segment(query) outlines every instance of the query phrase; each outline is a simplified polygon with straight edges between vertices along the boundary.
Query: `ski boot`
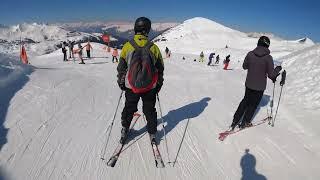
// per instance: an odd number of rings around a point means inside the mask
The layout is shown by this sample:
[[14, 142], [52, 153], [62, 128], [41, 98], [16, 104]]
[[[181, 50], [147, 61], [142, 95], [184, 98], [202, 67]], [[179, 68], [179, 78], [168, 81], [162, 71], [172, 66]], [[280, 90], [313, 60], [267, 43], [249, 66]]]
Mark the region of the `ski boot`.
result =
[[122, 127], [121, 132], [120, 143], [123, 144], [124, 144], [127, 138], [128, 132], [128, 128]]
[[232, 122], [231, 126], [230, 124], [231, 131], [233, 131], [237, 125], [239, 123]]
[[244, 129], [245, 128], [253, 126], [252, 125], [252, 123], [250, 122], [244, 122], [246, 123], [241, 123], [239, 126], [240, 129]]

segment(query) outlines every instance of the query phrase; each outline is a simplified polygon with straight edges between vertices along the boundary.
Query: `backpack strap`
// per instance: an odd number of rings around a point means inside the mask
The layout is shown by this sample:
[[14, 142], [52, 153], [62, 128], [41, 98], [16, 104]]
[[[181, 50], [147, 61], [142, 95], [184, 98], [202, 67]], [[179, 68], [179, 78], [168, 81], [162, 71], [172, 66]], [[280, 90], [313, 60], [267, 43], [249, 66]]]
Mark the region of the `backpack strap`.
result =
[[136, 49], [143, 48], [143, 47], [147, 47], [149, 49], [153, 46], [153, 42], [149, 41], [148, 40], [146, 45], [142, 47], [138, 46], [136, 42], [135, 43], [134, 39], [133, 39], [128, 42]]
[[130, 40], [129, 42], [134, 48], [135, 49], [139, 49], [140, 48], [134, 40], [134, 39]]

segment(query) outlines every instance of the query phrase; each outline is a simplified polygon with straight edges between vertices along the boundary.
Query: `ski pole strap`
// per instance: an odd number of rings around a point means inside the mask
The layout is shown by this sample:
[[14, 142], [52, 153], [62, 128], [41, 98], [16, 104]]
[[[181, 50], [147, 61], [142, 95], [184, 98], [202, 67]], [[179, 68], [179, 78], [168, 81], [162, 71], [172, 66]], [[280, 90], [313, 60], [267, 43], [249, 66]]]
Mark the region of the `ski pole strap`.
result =
[[281, 85], [282, 87], [285, 83], [286, 77], [286, 71], [284, 70], [281, 75], [280, 87]]

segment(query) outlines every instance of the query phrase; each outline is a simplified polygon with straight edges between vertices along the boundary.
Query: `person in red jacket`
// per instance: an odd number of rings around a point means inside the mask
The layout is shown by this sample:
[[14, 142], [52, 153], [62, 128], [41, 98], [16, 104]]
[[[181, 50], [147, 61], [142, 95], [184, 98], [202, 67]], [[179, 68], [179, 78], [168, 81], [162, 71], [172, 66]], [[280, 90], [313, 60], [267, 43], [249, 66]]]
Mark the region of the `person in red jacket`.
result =
[[230, 60], [230, 55], [228, 55], [224, 61], [224, 68], [222, 69], [227, 70]]

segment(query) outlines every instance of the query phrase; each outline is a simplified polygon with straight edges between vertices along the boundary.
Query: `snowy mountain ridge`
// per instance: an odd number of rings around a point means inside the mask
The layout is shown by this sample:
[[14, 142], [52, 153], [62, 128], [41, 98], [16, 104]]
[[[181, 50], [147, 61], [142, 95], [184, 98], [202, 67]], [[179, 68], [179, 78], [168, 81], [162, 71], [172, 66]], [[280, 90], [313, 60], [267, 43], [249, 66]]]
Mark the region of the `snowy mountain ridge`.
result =
[[68, 40], [77, 42], [81, 41], [82, 42], [86, 41], [89, 39], [92, 41], [101, 41], [100, 37], [91, 34], [80, 32], [76, 32], [68, 31], [60, 27], [52, 25], [32, 23], [33, 24], [22, 23], [24, 24], [15, 25], [13, 26], [0, 28], [0, 40], [4, 41], [0, 45], [0, 52], [11, 53], [18, 54], [20, 46], [19, 47], [20, 41], [24, 42], [26, 44], [27, 50], [30, 55], [40, 55], [52, 52], [60, 47], [62, 41], [66, 41]]

